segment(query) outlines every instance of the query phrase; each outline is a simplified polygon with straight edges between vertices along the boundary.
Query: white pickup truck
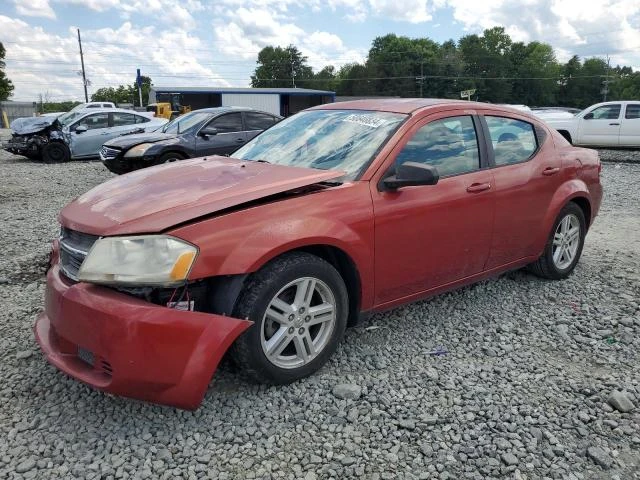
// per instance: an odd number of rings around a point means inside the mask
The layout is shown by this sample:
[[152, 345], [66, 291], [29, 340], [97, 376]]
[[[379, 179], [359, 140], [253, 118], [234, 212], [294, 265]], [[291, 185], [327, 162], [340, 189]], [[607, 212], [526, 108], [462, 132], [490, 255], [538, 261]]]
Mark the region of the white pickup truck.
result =
[[596, 104], [586, 109], [574, 116], [561, 115], [555, 116], [547, 114], [541, 117], [549, 126], [557, 130], [574, 145], [583, 146], [603, 146], [640, 147], [640, 101], [616, 101]]

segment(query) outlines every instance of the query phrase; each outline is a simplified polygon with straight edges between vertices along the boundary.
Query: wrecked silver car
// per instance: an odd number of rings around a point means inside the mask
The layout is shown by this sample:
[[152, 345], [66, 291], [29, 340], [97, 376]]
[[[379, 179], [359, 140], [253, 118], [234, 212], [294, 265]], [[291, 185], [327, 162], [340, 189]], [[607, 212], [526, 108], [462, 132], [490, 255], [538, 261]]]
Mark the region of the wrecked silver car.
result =
[[81, 159], [97, 157], [103, 143], [120, 135], [153, 131], [165, 124], [167, 120], [163, 118], [154, 118], [129, 110], [111, 108], [72, 111], [57, 117], [52, 116], [28, 117], [14, 120], [9, 127], [14, 131], [11, 139], [2, 147], [11, 153], [23, 155], [33, 159], [41, 159], [48, 163], [64, 162], [73, 159]]

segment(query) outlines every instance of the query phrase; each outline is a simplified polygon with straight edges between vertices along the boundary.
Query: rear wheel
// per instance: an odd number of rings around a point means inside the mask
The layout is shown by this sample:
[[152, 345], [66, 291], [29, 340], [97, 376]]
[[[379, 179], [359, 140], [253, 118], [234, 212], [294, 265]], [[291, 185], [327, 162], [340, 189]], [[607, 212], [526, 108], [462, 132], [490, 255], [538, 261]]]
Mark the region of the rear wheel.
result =
[[59, 163], [66, 162], [70, 160], [70, 152], [67, 146], [60, 142], [49, 142], [42, 150], [42, 158], [45, 163]]
[[246, 374], [259, 382], [277, 384], [289, 383], [312, 374], [324, 364], [337, 347], [346, 327], [348, 311], [348, 297], [344, 281], [332, 265], [316, 256], [307, 253], [297, 252], [280, 256], [251, 277], [238, 302], [234, 315], [238, 318], [248, 318], [255, 323], [235, 343], [232, 350], [235, 361]]
[[541, 277], [551, 279], [559, 279], [566, 278], [574, 269], [581, 255], [586, 233], [586, 224], [583, 210], [576, 204], [570, 201], [561, 211], [556, 220], [542, 255], [538, 260], [529, 266], [530, 270], [535, 274]]

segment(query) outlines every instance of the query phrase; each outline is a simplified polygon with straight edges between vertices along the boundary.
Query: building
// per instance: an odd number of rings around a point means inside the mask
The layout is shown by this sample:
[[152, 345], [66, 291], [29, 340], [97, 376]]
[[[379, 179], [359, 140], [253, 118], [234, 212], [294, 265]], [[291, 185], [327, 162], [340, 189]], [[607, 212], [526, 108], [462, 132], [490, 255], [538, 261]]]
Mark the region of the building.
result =
[[282, 116], [288, 116], [310, 107], [335, 101], [335, 92], [297, 88], [240, 88], [198, 87], [170, 87], [152, 86], [149, 93], [149, 103], [166, 102], [172, 103], [173, 109], [177, 110], [176, 106], [190, 106], [192, 110], [203, 108], [225, 106], [239, 106], [248, 107]]

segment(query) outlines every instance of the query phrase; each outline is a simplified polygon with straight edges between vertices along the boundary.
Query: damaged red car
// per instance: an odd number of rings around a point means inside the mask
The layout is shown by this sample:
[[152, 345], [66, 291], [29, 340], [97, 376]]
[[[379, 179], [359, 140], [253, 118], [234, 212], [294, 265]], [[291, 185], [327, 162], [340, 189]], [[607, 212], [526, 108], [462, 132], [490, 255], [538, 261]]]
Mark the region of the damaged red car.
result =
[[69, 375], [106, 392], [189, 409], [197, 408], [223, 355], [229, 352], [246, 375], [260, 382], [280, 384], [296, 381], [317, 371], [334, 352], [346, 328], [364, 314], [401, 305], [524, 266], [544, 278], [561, 279], [573, 272], [601, 202], [600, 163], [595, 151], [575, 147], [535, 117], [508, 108], [462, 101], [394, 99], [330, 104], [312, 108], [276, 124], [238, 150], [233, 157], [204, 157], [142, 170], [108, 181], [79, 197], [60, 212], [61, 234], [54, 243], [47, 283], [45, 309], [35, 322], [35, 335], [48, 361]]

